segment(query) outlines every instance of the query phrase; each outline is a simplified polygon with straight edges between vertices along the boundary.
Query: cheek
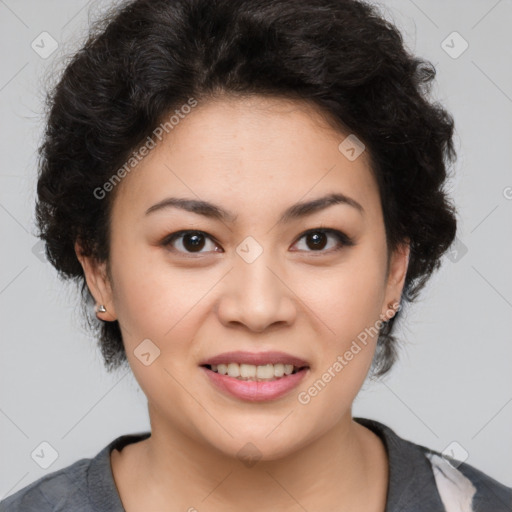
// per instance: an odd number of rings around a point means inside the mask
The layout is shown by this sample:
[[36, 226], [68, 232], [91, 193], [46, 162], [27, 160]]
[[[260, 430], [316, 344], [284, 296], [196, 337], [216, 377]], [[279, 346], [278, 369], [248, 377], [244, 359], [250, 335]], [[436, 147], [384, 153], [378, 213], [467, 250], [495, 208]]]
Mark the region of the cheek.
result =
[[316, 280], [317, 287], [304, 289], [304, 294], [308, 297], [305, 301], [321, 320], [319, 324], [322, 332], [318, 337], [318, 363], [309, 382], [298, 391], [298, 402], [307, 412], [309, 418], [317, 418], [318, 429], [323, 431], [339, 421], [341, 416], [349, 410], [369, 371], [374, 354], [377, 340], [383, 293], [382, 283], [384, 275], [379, 260], [372, 258], [365, 259], [361, 256], [355, 262], [340, 269], [335, 275]]
[[325, 272], [302, 276], [302, 284], [300, 295], [306, 303], [329, 328], [328, 332], [337, 339], [338, 343], [342, 343], [356, 336], [364, 328], [375, 323], [380, 313], [385, 290], [384, 284], [385, 270], [382, 257], [373, 257], [369, 251], [360, 251], [335, 269], [326, 269]]
[[[135, 247], [120, 258], [113, 247], [112, 256], [113, 279], [115, 283], [114, 294], [114, 303], [118, 319], [122, 328], [125, 346], [132, 349], [144, 339], [149, 338], [159, 347], [166, 345], [166, 350], [179, 350], [180, 340], [187, 343], [191, 337], [192, 330], [197, 324], [197, 315], [201, 307], [201, 299], [219, 278], [200, 269], [179, 270], [171, 268], [156, 248], [146, 248], [140, 251]], [[172, 344], [167, 343], [172, 340]]]
[[[191, 273], [173, 272], [159, 265], [146, 265], [142, 271], [137, 271], [137, 266], [126, 260], [117, 266], [116, 275], [115, 306], [120, 324], [127, 357], [133, 373], [145, 395], [163, 409], [168, 399], [172, 401], [177, 411], [186, 409], [189, 396], [183, 392], [182, 385], [190, 379], [190, 371], [196, 366], [194, 362], [197, 358], [196, 349], [191, 343], [201, 321], [200, 316], [205, 314], [206, 301], [200, 301], [216, 281], [213, 276], [196, 278]], [[176, 424], [185, 420], [175, 417]], [[150, 354], [144, 363], [144, 353]]]

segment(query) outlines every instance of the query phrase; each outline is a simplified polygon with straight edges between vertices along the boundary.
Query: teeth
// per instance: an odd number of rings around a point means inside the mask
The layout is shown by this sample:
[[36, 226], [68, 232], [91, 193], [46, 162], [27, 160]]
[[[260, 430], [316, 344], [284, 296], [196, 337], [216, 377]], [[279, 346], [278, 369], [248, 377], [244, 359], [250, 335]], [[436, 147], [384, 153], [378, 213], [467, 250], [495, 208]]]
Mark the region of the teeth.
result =
[[212, 370], [222, 375], [226, 375], [243, 380], [273, 380], [293, 373], [294, 369], [297, 370], [299, 369], [290, 364], [273, 364], [259, 365], [259, 366], [247, 364], [230, 363], [226, 364], [211, 365]]
[[257, 373], [257, 367], [253, 365], [244, 364], [240, 364], [240, 376], [244, 378], [252, 378], [256, 377]]
[[227, 372], [228, 376], [233, 377], [239, 377], [240, 375], [240, 369], [238, 364], [234, 363], [229, 363], [227, 366]]
[[261, 366], [257, 366], [256, 369], [256, 377], [259, 379], [268, 379], [273, 378], [275, 377], [274, 373], [274, 365], [272, 364], [266, 364], [268, 365]]

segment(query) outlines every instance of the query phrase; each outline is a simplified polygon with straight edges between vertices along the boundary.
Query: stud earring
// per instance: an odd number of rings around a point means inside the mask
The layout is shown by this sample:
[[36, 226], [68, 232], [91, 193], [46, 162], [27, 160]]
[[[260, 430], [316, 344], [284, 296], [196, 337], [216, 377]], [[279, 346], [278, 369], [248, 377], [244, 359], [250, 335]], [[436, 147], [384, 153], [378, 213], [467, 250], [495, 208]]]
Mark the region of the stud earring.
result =
[[[381, 315], [381, 319], [387, 324], [395, 315], [397, 311], [395, 308], [397, 304], [396, 302], [391, 302], [387, 304], [388, 309], [387, 314], [383, 314]], [[393, 311], [393, 315], [389, 316], [388, 315], [390, 311]]]
[[104, 305], [99, 305], [97, 309], [97, 312], [103, 313], [107, 311]]

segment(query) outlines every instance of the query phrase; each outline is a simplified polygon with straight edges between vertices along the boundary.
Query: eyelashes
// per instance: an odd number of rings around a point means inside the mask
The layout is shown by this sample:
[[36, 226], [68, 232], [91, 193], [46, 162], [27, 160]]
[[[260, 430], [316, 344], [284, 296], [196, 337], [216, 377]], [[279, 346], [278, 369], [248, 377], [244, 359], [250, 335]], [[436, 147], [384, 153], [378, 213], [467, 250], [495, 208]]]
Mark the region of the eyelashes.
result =
[[203, 254], [196, 251], [189, 252], [181, 250], [177, 250], [173, 245], [177, 240], [181, 241], [181, 245], [185, 248], [184, 240], [186, 241], [189, 248], [196, 249], [202, 249], [206, 244], [206, 240], [213, 242], [214, 248], [218, 247], [217, 242], [211, 236], [204, 232], [195, 230], [186, 230], [174, 233], [165, 238], [162, 244], [166, 247], [171, 249], [174, 252], [182, 253], [186, 255], [189, 254]]
[[[355, 245], [354, 241], [344, 233], [338, 230], [330, 228], [313, 228], [303, 233], [294, 244], [295, 245], [303, 239], [310, 237], [309, 241], [313, 240], [313, 245], [314, 249], [309, 251], [307, 250], [304, 252], [315, 252], [326, 253], [340, 250], [346, 247]], [[329, 236], [333, 237], [337, 241], [337, 246], [327, 251], [323, 250], [326, 244], [321, 243]], [[315, 235], [321, 235], [319, 237]]]
[[[293, 244], [292, 248], [305, 239], [304, 248], [292, 251], [295, 252], [303, 252], [318, 255], [330, 254], [355, 245], [354, 241], [344, 233], [336, 229], [330, 228], [313, 228], [302, 233]], [[196, 257], [196, 255], [207, 254], [212, 251], [217, 253], [220, 246], [214, 238], [205, 232], [197, 230], [181, 230], [165, 237], [161, 244], [172, 252], [187, 257]], [[334, 239], [335, 243], [334, 247], [329, 243], [329, 239]], [[211, 250], [208, 250], [208, 242], [211, 242]]]

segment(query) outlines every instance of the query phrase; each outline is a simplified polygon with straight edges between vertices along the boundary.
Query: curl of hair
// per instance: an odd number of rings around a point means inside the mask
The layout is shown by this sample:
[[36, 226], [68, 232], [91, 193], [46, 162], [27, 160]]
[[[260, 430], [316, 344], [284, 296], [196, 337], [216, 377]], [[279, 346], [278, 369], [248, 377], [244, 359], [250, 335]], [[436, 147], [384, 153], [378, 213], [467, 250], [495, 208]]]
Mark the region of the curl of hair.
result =
[[[46, 242], [46, 255], [61, 277], [82, 283], [82, 303], [89, 325], [96, 333], [108, 372], [127, 362], [118, 322], [102, 322], [89, 312], [92, 299], [73, 245], [79, 240], [84, 254], [108, 263], [110, 214], [116, 191], [99, 201], [93, 191], [107, 182], [168, 114], [194, 98], [200, 102], [226, 94], [235, 96], [264, 95], [304, 101], [314, 106], [334, 126], [346, 134], [353, 133], [366, 145], [379, 187], [389, 252], [405, 241], [410, 242], [411, 252], [401, 303], [414, 301], [456, 236], [456, 213], [444, 190], [448, 163], [456, 158], [453, 143], [454, 120], [441, 106], [427, 98], [436, 71], [432, 64], [410, 54], [404, 46], [400, 31], [380, 14], [376, 7], [359, 0], [138, 0], [122, 3], [92, 27], [84, 46], [72, 56], [56, 86], [48, 93], [46, 130], [39, 151], [36, 218], [40, 238]], [[402, 309], [381, 327], [371, 372], [377, 378], [387, 373], [397, 358], [397, 338], [391, 333]]]

